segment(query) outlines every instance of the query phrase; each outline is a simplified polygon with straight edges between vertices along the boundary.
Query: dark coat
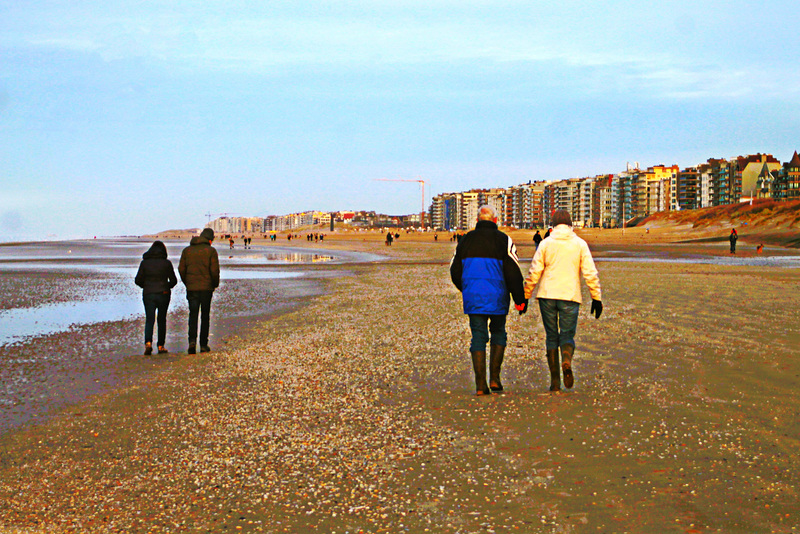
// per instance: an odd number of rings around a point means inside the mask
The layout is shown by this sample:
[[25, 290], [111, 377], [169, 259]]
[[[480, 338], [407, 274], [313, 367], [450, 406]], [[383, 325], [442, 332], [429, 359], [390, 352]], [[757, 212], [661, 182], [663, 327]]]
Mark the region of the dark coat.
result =
[[144, 255], [135, 278], [135, 284], [143, 289], [143, 294], [160, 293], [168, 292], [177, 284], [177, 280], [172, 263], [167, 258], [167, 251], [165, 245], [160, 241], [156, 241]]
[[218, 253], [211, 245], [209, 239], [201, 235], [192, 238], [190, 245], [182, 251], [178, 269], [182, 281], [186, 287], [187, 291], [203, 291], [214, 290], [219, 286], [220, 272]]
[[450, 265], [451, 278], [454, 284], [462, 293], [463, 309], [465, 314], [507, 315], [510, 304], [509, 292], [513, 297], [516, 304], [524, 303], [523, 277], [519, 265], [515, 247], [511, 238], [499, 230], [493, 221], [479, 221], [475, 229], [466, 234], [458, 245]]

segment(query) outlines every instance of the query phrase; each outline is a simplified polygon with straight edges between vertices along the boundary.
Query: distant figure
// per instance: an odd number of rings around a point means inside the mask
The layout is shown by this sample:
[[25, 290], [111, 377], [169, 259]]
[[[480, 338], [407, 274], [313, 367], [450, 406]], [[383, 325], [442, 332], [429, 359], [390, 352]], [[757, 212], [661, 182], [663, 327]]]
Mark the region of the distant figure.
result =
[[394, 239], [394, 237], [392, 233], [391, 232], [387, 232], [385, 243], [387, 246], [391, 246]]
[[[571, 364], [575, 348], [574, 338], [577, 326], [579, 308], [582, 301], [580, 275], [586, 281], [592, 300], [591, 311], [598, 320], [603, 310], [599, 277], [587, 243], [573, 232], [571, 215], [565, 210], [557, 210], [553, 215], [554, 230], [549, 238], [544, 240], [536, 252], [524, 283], [525, 297], [529, 299], [538, 283], [537, 298], [546, 335], [546, 355], [551, 376], [550, 391], [559, 391], [561, 384], [561, 370], [563, 370], [565, 388], [572, 388], [574, 380]], [[559, 368], [559, 347], [561, 352], [561, 364]]]
[[763, 244], [759, 244], [756, 249], [757, 254], [761, 254], [763, 251]]
[[434, 233], [434, 241], [437, 242], [438, 240], [438, 234], [436, 233]]
[[233, 249], [234, 247], [234, 240], [231, 236], [231, 238], [229, 238], [229, 243], [230, 249]]
[[736, 243], [738, 239], [738, 235], [735, 229], [732, 228], [729, 236], [730, 246], [730, 253], [735, 255], [736, 251]]
[[214, 291], [219, 286], [220, 278], [220, 271], [218, 253], [211, 245], [215, 235], [211, 228], [205, 228], [200, 235], [192, 238], [190, 245], [182, 251], [179, 266], [179, 274], [186, 288], [189, 309], [188, 328], [188, 354], [195, 354], [198, 331], [198, 314], [200, 314], [200, 329], [199, 333], [201, 352], [209, 352], [210, 306]]
[[543, 239], [547, 239], [550, 235], [551, 233], [552, 227], [548, 228], [548, 229], [543, 237]]
[[145, 348], [144, 355], [151, 355], [154, 325], [157, 317], [158, 326], [157, 349], [159, 354], [167, 353], [165, 346], [167, 313], [171, 297], [171, 289], [177, 284], [177, 280], [172, 263], [167, 258], [167, 249], [163, 242], [156, 240], [144, 254], [135, 278], [135, 284], [143, 289], [143, 302], [145, 310]]
[[[469, 317], [471, 336], [470, 350], [475, 378], [476, 395], [485, 395], [495, 391], [503, 391], [500, 375], [507, 340], [506, 321], [512, 295], [520, 315], [527, 311], [527, 301], [524, 297], [523, 280], [514, 244], [510, 237], [498, 229], [496, 213], [489, 205], [480, 206], [475, 229], [466, 234], [457, 246], [450, 267], [451, 280], [462, 294], [463, 310]], [[486, 380], [486, 342], [490, 342], [489, 373], [489, 385]]]
[[536, 249], [538, 249], [539, 245], [543, 239], [538, 229], [533, 236], [533, 240], [535, 244]]

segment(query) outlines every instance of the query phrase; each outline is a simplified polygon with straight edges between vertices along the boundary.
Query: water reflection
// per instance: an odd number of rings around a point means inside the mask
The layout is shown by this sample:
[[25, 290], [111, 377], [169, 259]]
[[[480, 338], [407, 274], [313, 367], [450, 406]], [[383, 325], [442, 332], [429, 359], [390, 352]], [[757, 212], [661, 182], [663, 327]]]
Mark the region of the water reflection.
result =
[[255, 263], [271, 264], [278, 263], [290, 263], [294, 264], [301, 263], [314, 263], [334, 261], [336, 258], [332, 255], [316, 253], [290, 252], [263, 252], [261, 253], [251, 253], [245, 254], [229, 255], [227, 259], [232, 260], [238, 263], [246, 263], [250, 264]]
[[609, 251], [602, 255], [598, 255], [593, 259], [597, 262], [627, 262], [650, 263], [677, 263], [711, 265], [760, 267], [771, 268], [800, 268], [800, 256], [729, 256], [688, 255], [677, 257], [671, 257], [665, 254], [656, 254], [648, 252], [614, 251]]

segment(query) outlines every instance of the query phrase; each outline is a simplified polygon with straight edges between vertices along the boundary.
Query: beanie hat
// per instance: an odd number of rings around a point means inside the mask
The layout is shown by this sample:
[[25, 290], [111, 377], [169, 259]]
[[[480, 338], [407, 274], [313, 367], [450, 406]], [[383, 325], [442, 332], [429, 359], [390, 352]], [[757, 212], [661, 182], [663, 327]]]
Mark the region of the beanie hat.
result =
[[202, 237], [207, 239], [211, 242], [214, 238], [214, 233], [213, 229], [209, 228], [204, 228], [206, 229], [203, 229], [200, 235]]
[[571, 216], [569, 212], [565, 210], [558, 210], [553, 213], [552, 219], [552, 225], [556, 226], [560, 224], [564, 224], [568, 226], [572, 226], [572, 221]]

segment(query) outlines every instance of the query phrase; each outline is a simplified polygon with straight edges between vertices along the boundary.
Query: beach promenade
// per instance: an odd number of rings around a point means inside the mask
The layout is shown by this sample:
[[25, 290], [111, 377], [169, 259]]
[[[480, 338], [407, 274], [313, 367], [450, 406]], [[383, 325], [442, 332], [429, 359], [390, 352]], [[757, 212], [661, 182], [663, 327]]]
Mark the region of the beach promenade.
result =
[[[599, 321], [588, 315], [588, 293], [584, 294], [574, 363], [575, 389], [551, 395], [544, 353], [544, 333], [536, 305], [526, 316], [510, 315], [502, 394], [476, 398], [468, 352], [469, 328], [447, 268], [454, 244], [402, 238], [387, 248], [376, 239], [325, 239], [324, 247], [386, 254], [388, 261], [321, 268], [349, 273], [325, 278], [325, 292], [299, 308], [263, 322], [208, 355], [178, 355], [168, 366], [154, 362], [152, 372], [43, 423], [4, 436], [0, 442], [0, 532], [442, 532], [446, 533], [697, 532], [796, 532], [800, 527], [797, 505], [800, 486], [800, 329], [797, 299], [800, 280], [798, 269], [668, 262], [598, 261], [605, 309]], [[529, 258], [533, 251], [526, 241], [520, 255]]]

